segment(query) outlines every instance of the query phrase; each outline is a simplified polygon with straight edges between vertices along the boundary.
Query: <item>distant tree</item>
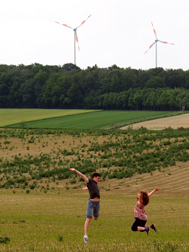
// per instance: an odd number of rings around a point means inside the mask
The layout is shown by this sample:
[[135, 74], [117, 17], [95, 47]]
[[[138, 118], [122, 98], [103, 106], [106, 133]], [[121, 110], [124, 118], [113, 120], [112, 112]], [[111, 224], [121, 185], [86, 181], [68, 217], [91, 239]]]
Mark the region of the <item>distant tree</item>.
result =
[[181, 89], [179, 94], [178, 94], [176, 98], [177, 106], [178, 106], [180, 110], [184, 111], [185, 109], [185, 107], [187, 103], [187, 98], [186, 91], [183, 89]]
[[143, 92], [139, 89], [140, 90], [136, 90], [133, 96], [133, 102], [135, 105], [137, 110], [142, 109], [143, 99], [144, 99]]
[[184, 74], [182, 69], [175, 70], [169, 69], [171, 70], [167, 70], [167, 72], [165, 78], [166, 87], [169, 87], [173, 89], [176, 88], [181, 88], [185, 87], [185, 79]]
[[162, 78], [158, 76], [153, 76], [145, 83], [145, 87], [150, 88], [160, 88], [165, 87], [165, 84]]
[[74, 108], [82, 108], [83, 106], [83, 99], [84, 99], [83, 95], [83, 91], [81, 83], [81, 80], [77, 74], [75, 74], [74, 76], [73, 74], [71, 86], [69, 88], [66, 94], [67, 97], [69, 98], [71, 107]]
[[144, 89], [143, 92], [144, 97], [143, 102], [143, 106], [148, 110], [155, 110], [157, 107], [157, 94], [156, 89], [148, 88], [150, 89]]
[[70, 63], [66, 64], [64, 64], [63, 67], [63, 69], [67, 70], [65, 71], [79, 70], [80, 70], [80, 68], [74, 64]]
[[31, 79], [29, 79], [24, 82], [24, 83], [20, 85], [19, 91], [22, 97], [22, 102], [24, 107], [31, 108], [35, 108], [36, 106], [35, 102], [36, 100], [34, 89], [33, 80]]
[[188, 69], [185, 73], [185, 86], [183, 86], [187, 89], [189, 89], [189, 71]]

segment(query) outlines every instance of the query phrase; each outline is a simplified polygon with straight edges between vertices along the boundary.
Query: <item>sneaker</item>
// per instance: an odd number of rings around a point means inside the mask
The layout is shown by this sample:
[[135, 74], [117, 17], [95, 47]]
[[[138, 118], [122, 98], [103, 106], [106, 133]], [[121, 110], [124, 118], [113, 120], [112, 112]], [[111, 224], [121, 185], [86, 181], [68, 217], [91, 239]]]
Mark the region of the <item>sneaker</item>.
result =
[[84, 236], [83, 239], [85, 243], [89, 243], [88, 238], [87, 236]]
[[152, 229], [156, 232], [157, 232], [157, 227], [153, 224], [149, 227]]
[[148, 236], [150, 232], [150, 228], [148, 227], [146, 227], [145, 230], [147, 233]]

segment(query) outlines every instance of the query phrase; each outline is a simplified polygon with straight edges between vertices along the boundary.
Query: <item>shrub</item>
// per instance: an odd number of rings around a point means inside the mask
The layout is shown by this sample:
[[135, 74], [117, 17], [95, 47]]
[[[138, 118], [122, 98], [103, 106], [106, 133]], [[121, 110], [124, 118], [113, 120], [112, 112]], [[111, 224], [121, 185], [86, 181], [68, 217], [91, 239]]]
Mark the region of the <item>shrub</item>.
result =
[[10, 238], [8, 237], [0, 237], [0, 243], [5, 243], [6, 244], [10, 242]]
[[63, 236], [59, 235], [58, 236], [58, 241], [61, 242], [63, 241]]
[[69, 180], [70, 184], [75, 184], [76, 183], [76, 179], [71, 180], [70, 181]]
[[29, 185], [30, 189], [34, 189], [36, 186], [36, 184], [33, 184]]

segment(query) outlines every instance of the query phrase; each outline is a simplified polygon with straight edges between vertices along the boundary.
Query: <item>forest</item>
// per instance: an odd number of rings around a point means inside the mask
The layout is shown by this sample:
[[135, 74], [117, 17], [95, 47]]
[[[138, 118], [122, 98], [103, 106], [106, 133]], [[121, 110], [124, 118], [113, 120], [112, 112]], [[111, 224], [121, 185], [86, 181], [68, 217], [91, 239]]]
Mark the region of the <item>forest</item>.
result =
[[52, 66], [35, 63], [30, 65], [0, 65], [0, 108], [44, 108], [75, 109], [95, 109], [118, 110], [189, 110], [189, 70], [155, 68], [147, 70], [124, 68], [120, 68], [116, 65], [106, 68], [100, 68], [96, 65], [85, 69], [81, 69], [73, 64], [69, 63], [62, 66]]

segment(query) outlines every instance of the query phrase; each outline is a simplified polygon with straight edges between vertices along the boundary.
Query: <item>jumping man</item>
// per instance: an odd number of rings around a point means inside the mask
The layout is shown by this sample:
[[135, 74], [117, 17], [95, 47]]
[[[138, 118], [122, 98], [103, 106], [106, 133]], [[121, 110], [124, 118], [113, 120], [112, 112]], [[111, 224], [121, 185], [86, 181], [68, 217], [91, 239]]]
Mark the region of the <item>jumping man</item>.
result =
[[100, 195], [98, 185], [97, 185], [100, 180], [101, 176], [101, 175], [97, 173], [93, 173], [92, 178], [93, 179], [89, 179], [83, 174], [74, 168], [69, 168], [70, 170], [75, 172], [80, 176], [83, 178], [87, 185], [88, 186], [82, 189], [85, 190], [89, 190], [90, 197], [87, 203], [86, 221], [85, 222], [84, 229], [84, 233], [85, 233], [83, 238], [85, 243], [88, 243], [88, 231], [89, 225], [92, 219], [93, 216], [94, 220], [97, 220], [99, 216], [100, 206]]

